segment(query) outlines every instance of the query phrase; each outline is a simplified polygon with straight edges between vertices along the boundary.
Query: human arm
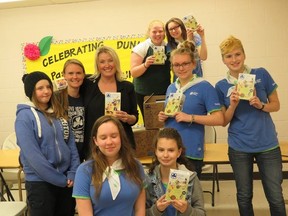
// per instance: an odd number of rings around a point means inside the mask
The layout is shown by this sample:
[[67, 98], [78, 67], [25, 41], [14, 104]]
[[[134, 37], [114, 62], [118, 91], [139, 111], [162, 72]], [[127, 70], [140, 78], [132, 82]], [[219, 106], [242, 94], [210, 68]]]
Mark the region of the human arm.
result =
[[[249, 101], [250, 105], [255, 107], [255, 108], [260, 110], [260, 109], [265, 112], [276, 112], [280, 110], [280, 103], [277, 92], [275, 89], [268, 97], [268, 99], [267, 103], [263, 102], [264, 101], [261, 102], [259, 98], [257, 96], [253, 96]], [[264, 103], [263, 105], [262, 102]], [[264, 106], [263, 108], [261, 107]]]
[[196, 32], [199, 34], [194, 35], [193, 29], [187, 28], [187, 40], [189, 41], [193, 41], [197, 49], [200, 59], [201, 60], [206, 60], [208, 56], [207, 46], [205, 36], [204, 28], [200, 25], [199, 24], [196, 30]]
[[165, 122], [168, 118], [168, 116], [163, 112], [165, 111], [160, 111], [158, 114], [158, 120], [161, 122]]
[[133, 125], [135, 124], [137, 119], [135, 115], [131, 115], [124, 111], [116, 111], [115, 116], [117, 118], [123, 122], [125, 122], [129, 124], [129, 125]]
[[133, 78], [135, 78], [139, 77], [144, 74], [150, 65], [154, 63], [155, 59], [155, 57], [154, 56], [150, 56], [146, 58], [145, 62], [143, 64], [143, 59], [145, 59], [136, 53], [132, 52], [131, 57], [131, 69], [130, 71]]
[[199, 115], [189, 114], [182, 112], [177, 112], [174, 117], [177, 122], [180, 122], [195, 123], [211, 126], [213, 126], [222, 125], [224, 121], [223, 114], [220, 110], [218, 110], [213, 112], [209, 115]]
[[[188, 216], [188, 215], [195, 216], [205, 216], [206, 214], [204, 207], [204, 199], [202, 187], [199, 180], [197, 176], [196, 176], [194, 180], [193, 188], [192, 189], [191, 204], [189, 207], [191, 207], [191, 213], [189, 214], [185, 214]], [[187, 213], [189, 213], [188, 210]], [[184, 213], [183, 216], [185, 215]]]
[[90, 189], [92, 174], [92, 165], [93, 161], [86, 161], [81, 164], [78, 168], [76, 174], [74, 184], [72, 198], [73, 196], [76, 200], [77, 205], [78, 213], [81, 216], [93, 216], [93, 210], [92, 201], [90, 195]]
[[137, 123], [138, 121], [138, 117], [139, 115], [137, 107], [136, 92], [135, 94], [134, 86], [131, 82], [127, 81], [123, 81], [118, 85], [121, 85], [121, 111], [116, 111], [116, 117], [122, 121], [127, 123], [131, 126]]
[[230, 98], [230, 104], [227, 109], [225, 106], [222, 106], [221, 110], [222, 110], [224, 117], [224, 122], [222, 126], [224, 126], [224, 127], [229, 124], [232, 119], [234, 115], [234, 113], [240, 101], [239, 96], [239, 94], [236, 89], [234, 89], [231, 94], [229, 100]]
[[85, 199], [77, 198], [76, 201], [78, 213], [79, 216], [93, 216], [93, 211], [92, 204], [90, 199]]
[[70, 165], [69, 169], [67, 173], [67, 186], [72, 188], [74, 180], [76, 171], [80, 163], [79, 154], [76, 145], [73, 133], [71, 129], [71, 127], [69, 124], [69, 138], [67, 144], [70, 150], [70, 157], [71, 157], [70, 161]]
[[202, 61], [203, 59], [203, 61], [207, 59], [208, 55], [207, 47], [206, 42], [204, 28], [200, 25], [199, 24], [196, 30], [199, 35], [201, 39], [201, 43], [200, 47], [198, 47], [199, 56]]
[[[47, 160], [48, 155], [54, 156], [52, 152], [53, 148], [48, 144], [50, 143], [49, 138], [54, 136], [54, 132], [52, 128], [46, 128], [45, 133], [42, 134], [42, 138], [40, 140], [37, 128], [37, 124], [35, 118], [32, 113], [30, 109], [26, 109], [21, 111], [17, 113], [17, 117], [15, 123], [15, 128], [17, 139], [17, 143], [21, 150], [21, 154], [20, 154], [24, 169], [30, 173], [34, 173], [36, 177], [51, 184], [61, 187], [67, 187], [67, 179], [65, 175], [57, 170], [52, 163]], [[41, 123], [44, 129], [48, 123], [45, 117], [40, 113], [38, 114]], [[47, 149], [51, 148], [50, 151]]]
[[[171, 201], [167, 201], [165, 198], [166, 195], [164, 194], [154, 203], [150, 206], [147, 206], [147, 201], [146, 204], [146, 215], [151, 216], [149, 215], [157, 216], [161, 216], [166, 209], [171, 203]], [[145, 198], [148, 199], [149, 199], [149, 196]], [[147, 192], [146, 193], [147, 195]]]
[[172, 205], [179, 211], [179, 215], [184, 216], [205, 216], [204, 204], [204, 200], [202, 188], [199, 180], [196, 173], [194, 172], [190, 177], [187, 190], [187, 195], [186, 200], [174, 200], [172, 201]]
[[135, 216], [145, 216], [145, 202], [146, 198], [145, 193], [145, 189], [142, 189], [134, 205]]

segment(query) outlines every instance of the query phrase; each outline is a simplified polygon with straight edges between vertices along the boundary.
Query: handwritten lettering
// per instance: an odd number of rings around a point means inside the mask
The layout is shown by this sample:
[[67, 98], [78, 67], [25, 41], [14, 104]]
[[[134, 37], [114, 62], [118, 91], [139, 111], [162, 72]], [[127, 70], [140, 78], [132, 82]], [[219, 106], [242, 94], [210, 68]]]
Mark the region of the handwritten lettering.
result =
[[98, 47], [103, 46], [103, 41], [99, 41], [101, 42], [92, 43], [77, 47], [78, 48], [72, 48], [64, 51], [57, 54], [55, 54], [44, 59], [43, 59], [42, 64], [45, 68], [46, 67], [50, 65], [59, 61], [61, 61], [70, 57], [74, 57], [80, 55], [91, 52], [94, 52]]
[[131, 49], [136, 46], [136, 45], [140, 43], [140, 41], [117, 41], [117, 49]]

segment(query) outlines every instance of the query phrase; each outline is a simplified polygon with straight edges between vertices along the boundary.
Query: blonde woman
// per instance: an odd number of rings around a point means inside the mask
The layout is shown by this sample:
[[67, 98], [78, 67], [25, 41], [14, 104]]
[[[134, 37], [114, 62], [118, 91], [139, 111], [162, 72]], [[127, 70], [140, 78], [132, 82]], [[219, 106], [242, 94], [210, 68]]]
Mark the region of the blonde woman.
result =
[[95, 121], [100, 117], [104, 115], [105, 103], [105, 92], [121, 92], [121, 110], [116, 111], [114, 116], [121, 121], [131, 146], [135, 149], [136, 147], [132, 126], [138, 122], [138, 114], [136, 98], [133, 84], [130, 82], [122, 79], [122, 74], [119, 57], [112, 47], [102, 46], [97, 49], [95, 56], [95, 73], [87, 79], [84, 80], [83, 87], [81, 92], [84, 98], [84, 104], [86, 113], [85, 132], [85, 151], [86, 159], [89, 158], [90, 147], [89, 146], [90, 133]]

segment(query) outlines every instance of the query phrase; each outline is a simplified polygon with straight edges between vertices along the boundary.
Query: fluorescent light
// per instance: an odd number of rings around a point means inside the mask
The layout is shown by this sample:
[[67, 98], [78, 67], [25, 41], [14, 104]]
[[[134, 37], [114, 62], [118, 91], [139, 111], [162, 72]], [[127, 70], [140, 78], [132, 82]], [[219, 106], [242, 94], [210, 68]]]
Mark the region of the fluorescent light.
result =
[[22, 0], [0, 0], [0, 3], [7, 3], [11, 2], [24, 1]]

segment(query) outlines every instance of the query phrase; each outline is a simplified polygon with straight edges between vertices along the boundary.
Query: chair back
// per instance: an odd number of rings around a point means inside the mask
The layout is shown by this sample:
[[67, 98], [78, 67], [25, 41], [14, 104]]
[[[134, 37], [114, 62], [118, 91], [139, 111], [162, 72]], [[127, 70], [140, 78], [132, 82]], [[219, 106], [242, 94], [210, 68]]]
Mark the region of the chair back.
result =
[[3, 143], [2, 148], [3, 149], [19, 149], [19, 145], [18, 147], [17, 142], [16, 133], [14, 132], [12, 133], [6, 137], [6, 138]]
[[214, 126], [209, 126], [205, 125], [205, 130], [204, 143], [216, 143], [217, 139], [216, 130]]

